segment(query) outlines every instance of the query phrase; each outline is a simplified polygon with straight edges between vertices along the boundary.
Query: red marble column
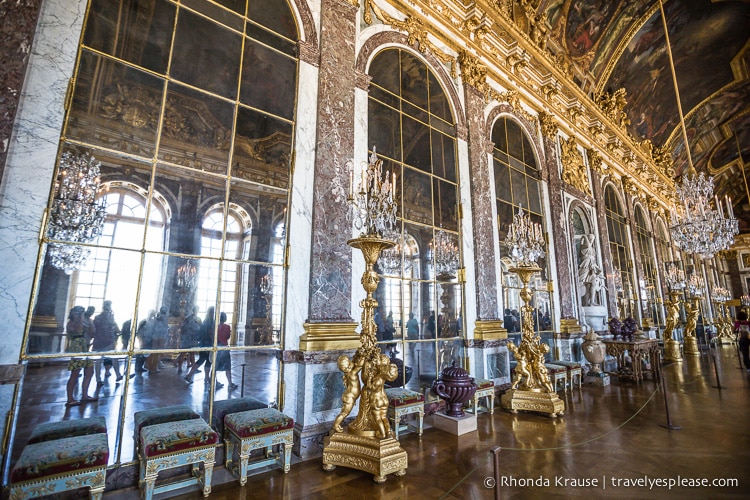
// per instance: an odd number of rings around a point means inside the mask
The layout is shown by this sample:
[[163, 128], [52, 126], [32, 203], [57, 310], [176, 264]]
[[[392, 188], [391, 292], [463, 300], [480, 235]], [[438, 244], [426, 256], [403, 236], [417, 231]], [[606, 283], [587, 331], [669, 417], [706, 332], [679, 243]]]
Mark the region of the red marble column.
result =
[[314, 201], [312, 217], [312, 242], [309, 322], [351, 322], [351, 274], [352, 250], [345, 242], [351, 238], [351, 223], [346, 220], [347, 207], [335, 197], [331, 190], [334, 178], [338, 177], [342, 185], [348, 186], [349, 178], [345, 165], [354, 155], [355, 46], [357, 14], [358, 10], [349, 3], [341, 0], [323, 0], [321, 14], [321, 33], [316, 156], [314, 186]]
[[15, 117], [18, 106], [27, 64], [38, 19], [42, 0], [20, 0], [9, 2], [0, 2], [0, 17], [3, 21], [0, 25], [0, 90], [0, 147], [0, 183], [2, 178]]
[[493, 228], [492, 205], [494, 201], [491, 196], [490, 183], [490, 167], [488, 163], [488, 148], [491, 152], [492, 145], [487, 136], [483, 122], [484, 96], [473, 86], [465, 84], [464, 88], [466, 99], [470, 184], [472, 195], [471, 211], [473, 230], [474, 254], [474, 263], [476, 278], [477, 319], [483, 321], [488, 320], [501, 319], [497, 297], [497, 285], [499, 274], [495, 266], [495, 254], [497, 249], [494, 243]]

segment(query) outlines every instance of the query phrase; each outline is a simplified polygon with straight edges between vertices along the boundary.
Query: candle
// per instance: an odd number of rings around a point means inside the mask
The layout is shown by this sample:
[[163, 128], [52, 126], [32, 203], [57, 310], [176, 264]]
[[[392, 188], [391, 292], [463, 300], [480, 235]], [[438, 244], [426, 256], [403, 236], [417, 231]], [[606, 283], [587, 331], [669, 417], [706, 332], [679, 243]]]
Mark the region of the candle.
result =
[[394, 199], [396, 196], [396, 175], [394, 171], [392, 174], [392, 180], [393, 178], [392, 185], [392, 195]]
[[733, 207], [732, 208], [731, 198], [727, 196], [726, 198], [727, 200], [727, 208], [729, 215], [730, 218], [734, 218]]
[[354, 175], [353, 173], [353, 169], [350, 169], [349, 171], [350, 177], [349, 194], [349, 198], [353, 198], [353, 179]]

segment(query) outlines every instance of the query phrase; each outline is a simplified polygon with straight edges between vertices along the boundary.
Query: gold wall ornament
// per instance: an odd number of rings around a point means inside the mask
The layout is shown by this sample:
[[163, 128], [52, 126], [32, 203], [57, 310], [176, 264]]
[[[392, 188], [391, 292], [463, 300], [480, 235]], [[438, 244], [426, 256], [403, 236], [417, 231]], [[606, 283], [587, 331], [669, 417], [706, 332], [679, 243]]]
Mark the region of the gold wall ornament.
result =
[[506, 57], [506, 64], [510, 67], [512, 72], [515, 73], [528, 66], [528, 57], [524, 49], [520, 53], [516, 52], [512, 53]]
[[606, 116], [613, 122], [623, 128], [628, 126], [630, 122], [624, 109], [627, 104], [627, 92], [625, 88], [620, 88], [612, 94], [605, 92], [598, 94], [593, 98], [595, 102]]
[[504, 326], [502, 320], [497, 319], [497, 320], [475, 320], [474, 339], [477, 340], [481, 340], [485, 341], [507, 339], [507, 330]]
[[458, 58], [461, 77], [464, 83], [472, 86], [485, 95], [489, 90], [489, 86], [486, 81], [487, 71], [487, 67], [481, 63], [478, 59], [466, 51], [461, 51]]
[[623, 189], [624, 192], [635, 198], [640, 196], [640, 192], [639, 187], [637, 182], [635, 182], [633, 178], [628, 176], [623, 176], [621, 180]]
[[566, 183], [578, 189], [584, 193], [590, 195], [591, 193], [587, 171], [582, 156], [579, 151], [574, 137], [571, 137], [566, 140], [561, 140], [561, 160], [563, 169], [562, 178]]
[[557, 123], [553, 115], [552, 115], [543, 111], [538, 114], [538, 116], [543, 136], [549, 138], [553, 138], [557, 135], [558, 127]]
[[607, 169], [603, 163], [602, 158], [599, 152], [593, 149], [586, 149], [587, 153], [588, 161], [589, 165], [592, 169], [600, 174], [604, 174]]

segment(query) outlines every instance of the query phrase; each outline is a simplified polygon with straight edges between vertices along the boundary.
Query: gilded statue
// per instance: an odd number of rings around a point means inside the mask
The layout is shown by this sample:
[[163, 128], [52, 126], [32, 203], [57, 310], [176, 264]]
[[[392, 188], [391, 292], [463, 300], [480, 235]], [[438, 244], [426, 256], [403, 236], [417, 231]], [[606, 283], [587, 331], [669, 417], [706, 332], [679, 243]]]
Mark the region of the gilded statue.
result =
[[516, 360], [515, 375], [512, 381], [511, 386], [512, 389], [517, 389], [523, 380], [522, 388], [528, 388], [527, 382], [531, 379], [532, 375], [527, 362], [526, 358], [520, 355], [518, 348], [514, 343], [508, 343], [508, 349], [514, 356]]
[[665, 327], [663, 335], [665, 341], [671, 340], [673, 339], [672, 335], [674, 328], [678, 325], [679, 321], [680, 306], [679, 295], [675, 293], [670, 294], [671, 300], [664, 301], [667, 307], [667, 311], [665, 321]]
[[684, 337], [694, 337], [696, 332], [697, 322], [698, 317], [699, 313], [699, 307], [698, 300], [693, 300], [689, 302], [687, 300], [685, 305], [686, 315], [686, 322], [684, 330]]
[[378, 358], [377, 363], [373, 366], [374, 370], [367, 378], [364, 397], [369, 401], [369, 408], [371, 421], [376, 429], [375, 436], [380, 439], [387, 437], [390, 433], [390, 425], [387, 416], [388, 402], [388, 398], [384, 390], [384, 384], [386, 380], [391, 381], [395, 380], [398, 375], [398, 367], [390, 362], [390, 358], [386, 354], [381, 354]]
[[540, 343], [541, 351], [541, 356], [537, 356], [533, 364], [533, 371], [536, 379], [541, 386], [549, 393], [554, 392], [554, 388], [551, 382], [545, 363], [544, 355], [549, 351], [549, 346], [544, 343]]
[[333, 426], [335, 432], [344, 432], [341, 424], [350, 413], [360, 395], [361, 389], [359, 375], [364, 362], [364, 358], [355, 354], [352, 362], [346, 355], [339, 356], [337, 364], [339, 370], [343, 372], [343, 380], [345, 389], [342, 398], [342, 407], [341, 411], [334, 421]]
[[604, 288], [604, 276], [601, 269], [597, 263], [596, 255], [595, 234], [584, 234], [581, 238], [581, 257], [578, 269], [578, 274], [579, 282], [583, 288], [583, 293], [581, 300], [583, 306], [601, 305], [601, 296], [599, 292]]

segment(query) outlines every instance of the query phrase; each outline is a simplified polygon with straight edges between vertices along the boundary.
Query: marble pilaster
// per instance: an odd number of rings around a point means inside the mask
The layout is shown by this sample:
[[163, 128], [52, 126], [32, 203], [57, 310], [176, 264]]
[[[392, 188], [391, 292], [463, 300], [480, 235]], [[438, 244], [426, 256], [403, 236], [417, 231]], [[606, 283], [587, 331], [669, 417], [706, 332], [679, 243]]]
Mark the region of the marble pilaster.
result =
[[64, 101], [69, 80], [73, 74], [78, 42], [87, 2], [83, 0], [74, 2], [55, 0], [43, 3], [29, 59], [23, 90], [21, 94], [0, 192], [0, 257], [4, 265], [0, 269], [0, 319], [6, 332], [0, 348], [0, 364], [17, 363], [29, 307], [28, 303], [39, 252], [38, 240], [42, 218], [49, 197], [64, 115]]
[[497, 283], [498, 275], [495, 265], [496, 244], [486, 244], [493, 241], [493, 226], [492, 207], [493, 201], [490, 186], [490, 169], [487, 152], [489, 140], [485, 135], [483, 120], [484, 96], [471, 85], [465, 84], [464, 88], [466, 99], [470, 173], [469, 177], [471, 190], [473, 194], [471, 208], [474, 248], [475, 286], [477, 306], [477, 319], [482, 320], [499, 319], [499, 308], [497, 298]]
[[496, 388], [510, 385], [510, 356], [507, 346], [508, 339], [500, 340], [468, 340], [468, 348], [476, 354], [474, 363], [471, 367], [471, 373], [474, 378], [480, 379], [493, 380]]
[[734, 297], [741, 295], [743, 290], [742, 283], [742, 278], [740, 274], [738, 258], [738, 251], [730, 251], [725, 259], [727, 263], [728, 273], [731, 289]]
[[354, 157], [355, 46], [357, 9], [347, 2], [339, 0], [323, 0], [321, 8], [321, 50], [318, 98], [317, 138], [313, 187], [314, 201], [312, 216], [312, 245], [309, 310], [308, 317], [310, 322], [352, 322], [350, 306], [352, 292], [351, 277], [352, 249], [345, 243], [351, 236], [351, 223], [346, 220], [346, 207], [343, 199], [332, 192], [331, 188], [335, 178], [345, 187], [349, 182], [346, 163]]

